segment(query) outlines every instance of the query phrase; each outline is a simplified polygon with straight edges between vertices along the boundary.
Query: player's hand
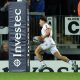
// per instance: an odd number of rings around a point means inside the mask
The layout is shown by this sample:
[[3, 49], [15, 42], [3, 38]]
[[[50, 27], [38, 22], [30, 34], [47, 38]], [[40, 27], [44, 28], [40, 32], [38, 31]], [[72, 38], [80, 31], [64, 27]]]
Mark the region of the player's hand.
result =
[[43, 38], [40, 36], [34, 36], [33, 38], [33, 42], [43, 42]]

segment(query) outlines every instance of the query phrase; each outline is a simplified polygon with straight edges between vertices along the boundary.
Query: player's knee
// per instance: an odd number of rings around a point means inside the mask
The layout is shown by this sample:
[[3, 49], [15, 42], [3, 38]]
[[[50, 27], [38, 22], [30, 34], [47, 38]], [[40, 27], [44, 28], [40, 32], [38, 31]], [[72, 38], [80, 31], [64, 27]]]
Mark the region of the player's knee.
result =
[[59, 59], [61, 59], [61, 60], [65, 58], [65, 56], [60, 55]]
[[35, 51], [35, 54], [39, 53], [38, 52], [37, 48]]
[[41, 50], [41, 47], [39, 45], [35, 50], [35, 54], [39, 54]]
[[38, 49], [36, 49], [35, 52], [35, 54], [39, 54], [40, 50]]
[[41, 47], [39, 46], [35, 49], [35, 53], [36, 55], [40, 53], [41, 49]]
[[62, 59], [63, 57], [64, 56], [60, 55], [56, 57], [59, 59]]

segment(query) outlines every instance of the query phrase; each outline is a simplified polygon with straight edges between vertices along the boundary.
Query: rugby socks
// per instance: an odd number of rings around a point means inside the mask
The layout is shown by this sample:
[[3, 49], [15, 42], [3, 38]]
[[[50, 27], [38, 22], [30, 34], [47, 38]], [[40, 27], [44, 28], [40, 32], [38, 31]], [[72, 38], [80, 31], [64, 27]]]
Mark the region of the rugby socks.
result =
[[74, 61], [70, 60], [67, 62], [72, 65], [74, 63], [72, 62]]
[[45, 65], [45, 63], [43, 60], [41, 61], [40, 62], [41, 65]]

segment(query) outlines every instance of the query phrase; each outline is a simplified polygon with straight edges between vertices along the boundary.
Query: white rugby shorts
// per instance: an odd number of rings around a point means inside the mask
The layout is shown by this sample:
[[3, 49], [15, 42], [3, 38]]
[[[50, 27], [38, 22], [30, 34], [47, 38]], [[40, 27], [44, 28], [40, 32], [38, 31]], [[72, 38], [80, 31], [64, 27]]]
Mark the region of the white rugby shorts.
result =
[[46, 53], [46, 51], [51, 53], [54, 54], [56, 52], [58, 52], [58, 50], [56, 46], [56, 44], [53, 44], [49, 42], [45, 42], [41, 44], [40, 43], [40, 47], [41, 47], [43, 51], [44, 49]]

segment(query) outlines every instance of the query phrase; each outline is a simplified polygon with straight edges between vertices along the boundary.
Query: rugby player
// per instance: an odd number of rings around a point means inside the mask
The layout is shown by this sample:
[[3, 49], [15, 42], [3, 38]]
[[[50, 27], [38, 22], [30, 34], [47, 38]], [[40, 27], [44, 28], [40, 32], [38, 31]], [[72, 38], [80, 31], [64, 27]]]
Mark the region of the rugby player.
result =
[[39, 46], [38, 44], [38, 46], [35, 50], [35, 54], [39, 60], [41, 65], [42, 66], [38, 69], [40, 70], [46, 67], [46, 65], [44, 61], [43, 62], [43, 58], [41, 54], [41, 51], [45, 50], [49, 50], [51, 54], [55, 56], [56, 58], [68, 63], [71, 65], [73, 65], [71, 66], [75, 69], [73, 70], [76, 70], [76, 61], [74, 60], [75, 61], [71, 60], [65, 56], [62, 55], [59, 51], [56, 46], [56, 44], [52, 37], [52, 32], [53, 34], [52, 29], [51, 24], [50, 26], [47, 22], [47, 20], [45, 16], [42, 16], [39, 21], [39, 25], [42, 27], [41, 32], [41, 36], [35, 36], [38, 40], [42, 42]]

